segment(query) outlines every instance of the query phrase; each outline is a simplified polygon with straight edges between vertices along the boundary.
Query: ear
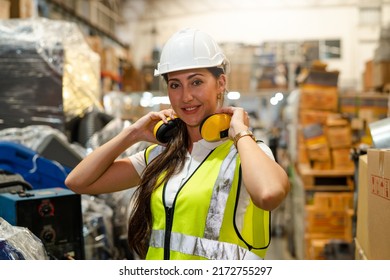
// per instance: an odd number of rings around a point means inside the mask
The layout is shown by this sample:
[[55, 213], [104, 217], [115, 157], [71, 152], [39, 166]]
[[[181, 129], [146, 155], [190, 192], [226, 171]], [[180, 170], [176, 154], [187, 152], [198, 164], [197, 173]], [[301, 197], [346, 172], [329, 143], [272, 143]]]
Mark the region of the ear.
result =
[[227, 78], [225, 74], [221, 74], [218, 78], [218, 88], [220, 92], [225, 92], [226, 88]]

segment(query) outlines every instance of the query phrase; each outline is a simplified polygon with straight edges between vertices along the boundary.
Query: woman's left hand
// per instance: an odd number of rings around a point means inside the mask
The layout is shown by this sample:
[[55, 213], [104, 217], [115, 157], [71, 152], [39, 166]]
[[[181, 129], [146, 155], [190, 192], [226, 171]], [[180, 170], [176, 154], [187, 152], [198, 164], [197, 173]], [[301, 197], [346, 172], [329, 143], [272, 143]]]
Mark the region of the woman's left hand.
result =
[[219, 109], [216, 113], [225, 113], [231, 115], [231, 119], [229, 133], [229, 137], [232, 139], [239, 133], [248, 129], [250, 125], [249, 123], [250, 119], [248, 114], [243, 108], [239, 107], [235, 107], [229, 106], [231, 107], [224, 107]]

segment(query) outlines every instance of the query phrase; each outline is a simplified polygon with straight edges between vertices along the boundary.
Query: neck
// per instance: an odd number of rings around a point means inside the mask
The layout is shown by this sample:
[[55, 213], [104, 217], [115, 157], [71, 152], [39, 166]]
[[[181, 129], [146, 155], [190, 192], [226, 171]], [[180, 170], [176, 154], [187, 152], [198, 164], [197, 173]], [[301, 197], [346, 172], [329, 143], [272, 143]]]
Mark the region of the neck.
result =
[[202, 139], [199, 129], [199, 126], [193, 127], [191, 127], [187, 126], [187, 128], [189, 139], [189, 152], [191, 153], [193, 147], [193, 143], [198, 141]]

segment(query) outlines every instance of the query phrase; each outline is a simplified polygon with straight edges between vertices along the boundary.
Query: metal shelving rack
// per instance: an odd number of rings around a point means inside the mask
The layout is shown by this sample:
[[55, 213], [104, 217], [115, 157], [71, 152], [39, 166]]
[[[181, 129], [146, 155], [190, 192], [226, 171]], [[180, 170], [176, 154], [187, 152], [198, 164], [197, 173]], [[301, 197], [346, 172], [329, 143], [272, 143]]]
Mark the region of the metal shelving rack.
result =
[[69, 20], [77, 23], [84, 32], [89, 35], [97, 35], [109, 40], [109, 42], [124, 48], [129, 46], [115, 36], [115, 27], [121, 20], [119, 13], [120, 0], [109, 1], [109, 6], [106, 2], [87, 0], [80, 1], [70, 0], [47, 0], [40, 4], [40, 9], [43, 17], [59, 19]]

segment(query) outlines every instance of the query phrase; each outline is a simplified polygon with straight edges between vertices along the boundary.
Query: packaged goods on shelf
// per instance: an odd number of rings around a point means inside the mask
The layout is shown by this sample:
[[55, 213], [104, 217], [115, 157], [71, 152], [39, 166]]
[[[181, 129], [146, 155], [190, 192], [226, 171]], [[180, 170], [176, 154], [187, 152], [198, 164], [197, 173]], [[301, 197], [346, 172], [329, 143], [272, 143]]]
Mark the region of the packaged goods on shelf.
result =
[[93, 106], [102, 109], [100, 102], [100, 57], [90, 49], [77, 25], [70, 22], [38, 18], [36, 19], [13, 19], [1, 21], [0, 26], [0, 62], [2, 66], [0, 70], [0, 93], [1, 108], [0, 112], [1, 128], [14, 127], [20, 127], [32, 124], [45, 124], [64, 131], [66, 121], [83, 114], [86, 109]]
[[319, 144], [327, 144], [327, 141], [326, 136], [323, 129], [323, 126], [319, 124], [311, 124], [304, 127], [303, 128], [303, 135], [305, 140], [305, 144], [309, 147], [311, 146], [315, 146]]
[[306, 84], [329, 87], [337, 87], [338, 81], [339, 72], [337, 71], [326, 71], [326, 69], [319, 70], [315, 69], [311, 69], [308, 73], [308, 74], [305, 80], [305, 84]]
[[350, 148], [352, 145], [352, 137], [351, 128], [348, 122], [347, 124], [343, 125], [328, 125], [326, 126], [326, 130], [327, 140], [330, 148]]
[[330, 153], [329, 146], [325, 143], [326, 144], [321, 144], [311, 145], [307, 147], [309, 158], [311, 161], [330, 162]]
[[326, 110], [336, 112], [338, 109], [338, 87], [311, 85], [301, 85], [300, 109], [321, 110]]
[[370, 122], [387, 117], [389, 112], [389, 102], [390, 96], [385, 94], [374, 93], [370, 93], [366, 92], [366, 93], [347, 94], [343, 94], [339, 96], [340, 107], [340, 113], [347, 115], [352, 118], [358, 118], [366, 122]]
[[327, 71], [327, 63], [319, 60], [314, 60], [308, 69], [303, 69], [298, 77], [298, 82], [304, 84], [320, 86], [324, 86], [337, 87], [339, 74], [339, 71]]
[[[327, 159], [329, 160], [323, 161], [318, 160], [316, 161], [312, 161], [312, 168], [315, 170], [331, 170], [333, 168], [331, 160]], [[326, 150], [328, 150], [327, 153], [329, 153], [329, 149]]]
[[318, 110], [307, 109], [305, 110], [300, 110], [299, 113], [299, 118], [300, 122], [302, 125], [317, 124], [325, 125], [329, 115], [333, 114], [334, 113], [330, 111]]
[[325, 133], [324, 133], [322, 125], [318, 124], [311, 124], [304, 127], [303, 128], [304, 145], [305, 145], [307, 152], [308, 159], [311, 164], [312, 168], [322, 169], [326, 168], [327, 169], [331, 169], [330, 162], [330, 152]]
[[326, 132], [328, 140], [328, 142], [331, 148], [349, 148], [351, 147], [353, 143], [352, 136], [352, 132], [350, 124], [343, 126], [327, 126], [326, 128]]
[[305, 235], [306, 259], [325, 259], [325, 254], [324, 250], [326, 245], [336, 240], [348, 243], [353, 241], [352, 230], [353, 200], [353, 194], [350, 192], [342, 192], [338, 193], [328, 192], [314, 192], [313, 201], [305, 206]]
[[345, 148], [335, 148], [331, 149], [332, 165], [333, 169], [348, 170], [353, 170], [354, 168], [354, 163], [351, 158], [351, 148], [347, 147]]

